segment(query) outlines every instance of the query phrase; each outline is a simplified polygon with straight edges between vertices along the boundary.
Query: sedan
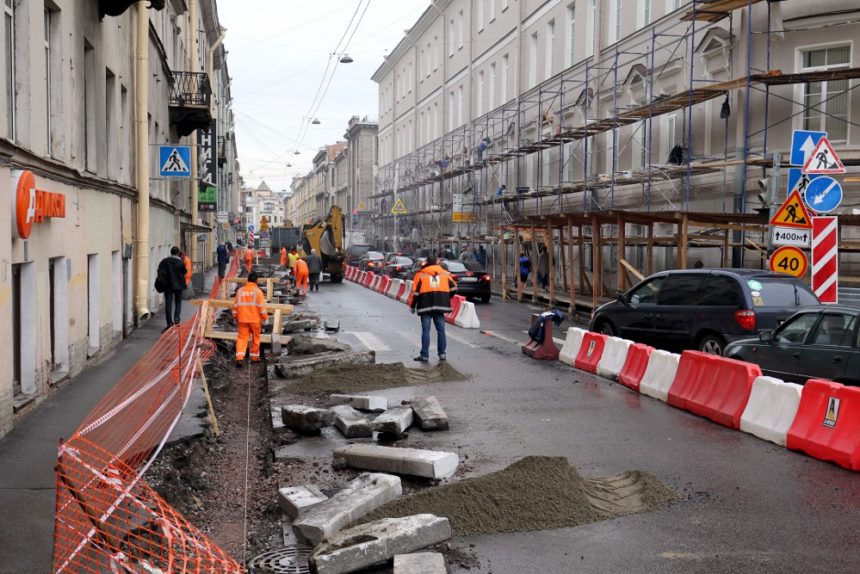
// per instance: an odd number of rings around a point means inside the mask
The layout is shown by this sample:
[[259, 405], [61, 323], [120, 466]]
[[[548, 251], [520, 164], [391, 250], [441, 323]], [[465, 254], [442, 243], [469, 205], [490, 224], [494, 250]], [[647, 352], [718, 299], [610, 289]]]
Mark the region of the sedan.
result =
[[726, 356], [760, 365], [763, 373], [788, 381], [804, 383], [811, 378], [821, 378], [852, 385], [860, 385], [860, 309], [829, 305], [820, 305], [800, 310], [774, 330], [761, 332], [758, 338], [741, 340], [731, 344], [726, 349]]
[[413, 265], [413, 261], [411, 258], [403, 256], [389, 256], [384, 263], [383, 274], [392, 278], [405, 279]]
[[444, 260], [440, 262], [443, 268], [447, 269], [457, 283], [457, 294], [462, 295], [468, 298], [478, 298], [484, 303], [489, 303], [491, 296], [491, 275], [487, 274], [483, 267], [476, 263], [469, 263], [452, 260]]
[[384, 257], [381, 252], [369, 251], [359, 260], [359, 270], [369, 272], [376, 274], [380, 274], [383, 265]]

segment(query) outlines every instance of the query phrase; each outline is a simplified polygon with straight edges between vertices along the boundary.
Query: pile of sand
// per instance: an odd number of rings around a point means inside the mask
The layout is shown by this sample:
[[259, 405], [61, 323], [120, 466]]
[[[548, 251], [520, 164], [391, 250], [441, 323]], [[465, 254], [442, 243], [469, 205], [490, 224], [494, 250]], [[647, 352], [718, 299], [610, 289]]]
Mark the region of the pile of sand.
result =
[[652, 476], [641, 471], [629, 471], [612, 477], [591, 479], [583, 478], [565, 458], [532, 456], [520, 460], [505, 469], [487, 475], [429, 489], [386, 504], [361, 520], [366, 522], [385, 517], [398, 517], [421, 513], [429, 513], [448, 517], [456, 535], [465, 535], [542, 530], [576, 526], [623, 515], [660, 509], [676, 498], [675, 493]]
[[318, 371], [289, 383], [286, 388], [289, 392], [299, 394], [340, 393], [353, 394], [385, 389], [432, 383], [459, 381], [469, 378], [446, 363], [425, 369], [408, 369], [401, 363], [389, 363], [387, 364], [353, 365], [338, 366]]

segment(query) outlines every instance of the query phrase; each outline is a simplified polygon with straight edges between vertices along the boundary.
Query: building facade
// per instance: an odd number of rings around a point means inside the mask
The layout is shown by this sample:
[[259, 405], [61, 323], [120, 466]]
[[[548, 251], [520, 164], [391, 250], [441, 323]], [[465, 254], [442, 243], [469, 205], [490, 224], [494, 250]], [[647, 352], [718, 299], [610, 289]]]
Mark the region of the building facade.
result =
[[351, 231], [358, 231], [366, 234], [372, 226], [370, 215], [372, 214], [370, 197], [375, 193], [375, 186], [378, 161], [378, 120], [353, 116], [349, 121], [347, 130], [344, 136], [347, 141], [347, 195], [346, 200], [339, 204], [345, 208], [345, 212], [349, 214], [347, 228]]
[[[10, 343], [0, 351], [0, 436], [11, 428], [15, 414], [33, 406], [50, 393], [52, 387], [70, 379], [161, 307], [161, 298], [152, 288], [156, 266], [174, 244], [199, 253], [195, 261], [204, 262], [202, 245], [211, 241], [207, 232], [199, 242], [195, 232], [205, 230], [192, 200], [195, 190], [188, 179], [160, 179], [158, 146], [196, 143], [195, 130], [219, 116], [229, 122], [229, 114], [216, 111], [216, 102], [229, 102], [229, 91], [215, 0], [172, 0], [148, 3], [88, 0], [5, 0], [0, 34], [4, 79], [0, 97], [0, 202], [13, 208], [14, 218], [0, 218], [0, 330]], [[235, 147], [227, 153], [221, 178], [236, 181]], [[232, 140], [232, 128], [226, 127], [222, 133]]]

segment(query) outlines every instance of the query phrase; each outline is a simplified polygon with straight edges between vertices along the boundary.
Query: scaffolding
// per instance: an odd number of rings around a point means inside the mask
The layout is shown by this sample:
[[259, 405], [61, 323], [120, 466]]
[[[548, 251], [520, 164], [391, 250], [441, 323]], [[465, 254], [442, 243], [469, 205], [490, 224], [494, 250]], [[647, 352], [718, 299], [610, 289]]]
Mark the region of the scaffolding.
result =
[[[564, 283], [571, 309], [592, 307], [604, 299], [609, 283], [622, 290], [641, 272], [627, 259], [628, 250], [641, 246], [650, 254], [639, 261], [651, 274], [656, 266], [686, 268], [690, 250], [720, 250], [708, 258], [725, 267], [767, 266], [767, 221], [785, 165], [779, 155], [786, 148], [772, 145], [767, 132], [788, 127], [793, 119], [808, 112], [808, 103], [797, 98], [793, 87], [814, 82], [860, 79], [860, 66], [785, 74], [772, 68], [772, 38], [787, 31], [772, 29], [774, 4], [760, 0], [695, 0], [678, 10], [539, 84], [514, 99], [380, 169], [375, 221], [382, 236], [417, 238], [432, 249], [444, 243], [467, 242], [493, 243], [493, 267], [507, 293], [507, 277], [515, 266], [510, 251], [536, 254], [539, 235], [550, 254], [551, 281]], [[769, 199], [755, 206], [758, 188], [748, 189], [753, 168], [774, 179]], [[455, 193], [465, 198], [473, 216], [466, 224], [451, 222]], [[405, 203], [410, 216], [398, 218], [388, 211], [395, 196]], [[541, 296], [535, 282], [530, 296], [558, 302], [553, 285]], [[656, 259], [652, 252], [659, 246], [673, 251]], [[512, 281], [516, 296], [522, 298], [526, 289]], [[845, 157], [846, 166], [860, 164], [857, 158]], [[582, 273], [573, 273], [575, 254]], [[607, 269], [602, 261], [617, 262]]]

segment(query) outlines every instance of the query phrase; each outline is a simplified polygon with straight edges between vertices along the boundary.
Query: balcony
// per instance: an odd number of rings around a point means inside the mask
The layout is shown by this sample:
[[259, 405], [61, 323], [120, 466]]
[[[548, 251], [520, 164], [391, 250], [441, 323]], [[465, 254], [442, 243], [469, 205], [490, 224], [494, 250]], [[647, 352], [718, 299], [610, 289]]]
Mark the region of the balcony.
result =
[[171, 75], [171, 82], [169, 100], [170, 122], [176, 125], [179, 136], [186, 136], [198, 129], [208, 127], [212, 120], [210, 105], [212, 92], [207, 73], [198, 72], [188, 72], [174, 71]]
[[[137, 0], [99, 0], [99, 6], [100, 18], [102, 19], [106, 16], [119, 16], [125, 12], [128, 8], [137, 2]], [[160, 10], [164, 9], [166, 0], [149, 0], [149, 8]]]

